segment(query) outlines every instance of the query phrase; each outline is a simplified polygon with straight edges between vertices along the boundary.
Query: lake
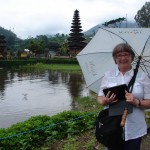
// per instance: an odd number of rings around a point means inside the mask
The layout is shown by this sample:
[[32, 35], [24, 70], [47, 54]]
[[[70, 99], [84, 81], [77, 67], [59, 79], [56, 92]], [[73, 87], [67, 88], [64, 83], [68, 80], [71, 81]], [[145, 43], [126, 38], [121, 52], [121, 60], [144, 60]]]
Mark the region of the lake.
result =
[[80, 96], [89, 96], [89, 91], [86, 87], [83, 76], [77, 73], [66, 73], [59, 71], [54, 71], [34, 72], [27, 72], [13, 71], [0, 69], [0, 128], [5, 128], [9, 127], [13, 124], [24, 121], [32, 116], [41, 115], [47, 115], [51, 116], [62, 111], [74, 109], [75, 105], [74, 98]]

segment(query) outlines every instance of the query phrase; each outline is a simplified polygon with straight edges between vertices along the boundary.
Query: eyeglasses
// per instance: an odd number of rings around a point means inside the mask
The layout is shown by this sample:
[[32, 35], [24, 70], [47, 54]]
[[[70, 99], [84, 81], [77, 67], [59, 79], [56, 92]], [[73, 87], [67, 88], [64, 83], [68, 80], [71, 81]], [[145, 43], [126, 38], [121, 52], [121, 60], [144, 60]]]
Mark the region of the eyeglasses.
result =
[[122, 57], [127, 58], [130, 56], [130, 53], [125, 53], [123, 54], [117, 54], [116, 57], [117, 59], [121, 59]]

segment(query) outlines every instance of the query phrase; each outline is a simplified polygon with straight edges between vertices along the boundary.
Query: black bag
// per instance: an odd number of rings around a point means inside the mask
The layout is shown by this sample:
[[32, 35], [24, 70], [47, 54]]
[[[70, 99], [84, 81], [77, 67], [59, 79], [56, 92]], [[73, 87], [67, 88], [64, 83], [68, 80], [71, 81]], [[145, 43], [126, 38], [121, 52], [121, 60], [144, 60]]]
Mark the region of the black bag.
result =
[[101, 111], [98, 116], [96, 123], [96, 127], [95, 134], [96, 138], [98, 141], [99, 142], [105, 146], [109, 148], [122, 147], [123, 141], [122, 135], [123, 133], [122, 126], [121, 128], [120, 124], [122, 117], [121, 115], [115, 116], [109, 116], [109, 110], [107, 109], [105, 109]]

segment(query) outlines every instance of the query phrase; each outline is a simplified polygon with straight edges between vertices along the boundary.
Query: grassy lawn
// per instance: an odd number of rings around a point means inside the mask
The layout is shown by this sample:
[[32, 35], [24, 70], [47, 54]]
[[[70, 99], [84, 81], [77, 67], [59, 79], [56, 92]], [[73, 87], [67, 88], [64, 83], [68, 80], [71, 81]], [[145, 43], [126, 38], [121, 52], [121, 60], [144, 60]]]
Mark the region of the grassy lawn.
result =
[[18, 69], [24, 70], [28, 70], [26, 69], [31, 70], [36, 70], [34, 71], [38, 70], [36, 71], [40, 70], [38, 71], [51, 70], [58, 70], [66, 72], [82, 72], [80, 66], [76, 64], [48, 64], [36, 63], [38, 64], [30, 65], [22, 66]]

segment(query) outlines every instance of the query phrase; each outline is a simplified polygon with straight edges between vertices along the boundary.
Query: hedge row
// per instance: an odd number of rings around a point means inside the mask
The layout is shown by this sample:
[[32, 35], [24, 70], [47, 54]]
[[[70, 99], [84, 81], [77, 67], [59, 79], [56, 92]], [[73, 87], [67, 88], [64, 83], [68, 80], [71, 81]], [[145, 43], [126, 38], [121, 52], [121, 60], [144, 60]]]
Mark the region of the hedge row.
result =
[[1, 60], [0, 63], [0, 67], [4, 68], [8, 68], [20, 66], [30, 64], [34, 64], [38, 62], [35, 60]]
[[7, 68], [16, 67], [24, 65], [33, 64], [39, 63], [50, 64], [78, 64], [78, 63], [77, 59], [73, 58], [72, 59], [70, 58], [65, 58], [67, 59], [61, 58], [52, 58], [50, 59], [36, 59], [20, 60], [0, 60], [0, 67], [3, 68]]
[[37, 61], [41, 63], [52, 64], [78, 64], [78, 62], [76, 58], [53, 58], [49, 59], [40, 59]]

